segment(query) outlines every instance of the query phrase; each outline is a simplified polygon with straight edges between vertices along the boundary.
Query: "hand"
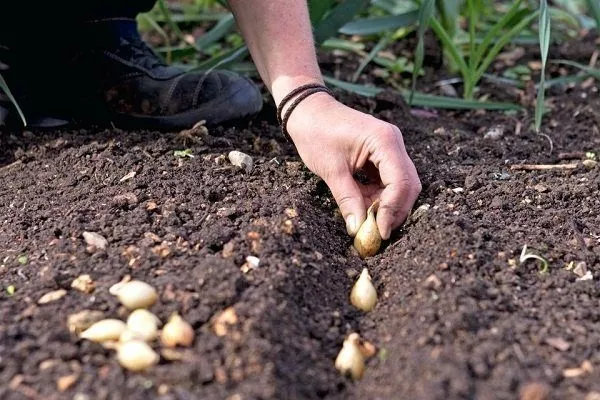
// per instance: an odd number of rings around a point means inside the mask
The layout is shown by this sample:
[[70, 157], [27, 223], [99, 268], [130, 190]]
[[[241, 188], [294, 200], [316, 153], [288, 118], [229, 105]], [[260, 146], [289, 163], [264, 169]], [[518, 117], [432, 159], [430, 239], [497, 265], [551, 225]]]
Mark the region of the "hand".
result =
[[[291, 114], [287, 127], [301, 158], [310, 170], [322, 178], [330, 188], [345, 220], [348, 233], [353, 237], [366, 217], [366, 208], [379, 197], [381, 201], [377, 215], [377, 225], [384, 241], [389, 239], [392, 230], [402, 224], [409, 214], [421, 190], [421, 184], [415, 168], [406, 151], [400, 130], [395, 126], [341, 104], [326, 93], [316, 93], [303, 100]], [[370, 181], [365, 186], [354, 179], [353, 173], [363, 169]]]

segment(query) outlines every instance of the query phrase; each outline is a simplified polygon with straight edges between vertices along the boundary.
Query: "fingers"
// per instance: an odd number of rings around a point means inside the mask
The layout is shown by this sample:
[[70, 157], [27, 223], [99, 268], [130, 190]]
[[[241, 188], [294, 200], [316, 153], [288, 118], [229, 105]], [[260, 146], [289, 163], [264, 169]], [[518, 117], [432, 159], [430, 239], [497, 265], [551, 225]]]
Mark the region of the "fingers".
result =
[[398, 227], [408, 216], [421, 190], [421, 184], [415, 167], [406, 152], [399, 130], [395, 127], [380, 136], [381, 140], [374, 153], [374, 162], [378, 166], [382, 183], [384, 187], [380, 196], [380, 204], [377, 215], [377, 223], [383, 240], [389, 239], [392, 230]]
[[364, 199], [357, 183], [354, 179], [350, 171], [343, 171], [328, 179], [326, 181], [338, 205], [346, 223], [346, 226], [349, 236], [355, 236], [358, 229], [366, 218], [366, 209]]

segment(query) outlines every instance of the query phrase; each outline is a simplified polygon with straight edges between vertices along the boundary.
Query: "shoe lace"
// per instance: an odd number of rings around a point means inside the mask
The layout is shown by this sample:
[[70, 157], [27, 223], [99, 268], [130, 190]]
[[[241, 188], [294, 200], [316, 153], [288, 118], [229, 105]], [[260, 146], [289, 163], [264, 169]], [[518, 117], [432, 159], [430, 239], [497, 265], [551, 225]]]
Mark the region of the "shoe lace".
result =
[[119, 54], [133, 63], [149, 70], [162, 66], [166, 66], [165, 62], [158, 57], [154, 51], [150, 48], [148, 44], [139, 37], [120, 38]]

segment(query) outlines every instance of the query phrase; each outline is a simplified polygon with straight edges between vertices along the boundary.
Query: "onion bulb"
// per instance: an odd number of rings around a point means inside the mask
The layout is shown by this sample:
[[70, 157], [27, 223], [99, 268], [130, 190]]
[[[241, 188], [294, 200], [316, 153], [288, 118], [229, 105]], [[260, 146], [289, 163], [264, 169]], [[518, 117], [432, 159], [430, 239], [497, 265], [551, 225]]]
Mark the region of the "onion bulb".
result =
[[117, 349], [117, 359], [121, 366], [132, 371], [142, 371], [151, 367], [157, 364], [160, 358], [160, 356], [145, 342], [141, 340], [137, 340], [133, 339], [120, 344]]
[[358, 346], [359, 336], [357, 333], [352, 333], [344, 340], [342, 348], [338, 354], [335, 361], [335, 367], [343, 376], [350, 376], [353, 380], [358, 380], [362, 378], [365, 370], [365, 359]]
[[371, 276], [370, 276], [367, 268], [364, 267], [358, 279], [351, 290], [350, 299], [351, 303], [357, 308], [365, 312], [371, 311], [375, 306], [377, 302], [377, 295], [376, 290], [371, 281]]
[[378, 229], [375, 217], [375, 213], [379, 206], [379, 200], [377, 200], [367, 209], [367, 217], [360, 227], [354, 239], [354, 246], [361, 258], [365, 258], [370, 257], [376, 254], [381, 246], [382, 238]]
[[168, 347], [175, 347], [178, 345], [189, 347], [193, 343], [195, 332], [191, 325], [187, 322], [178, 314], [174, 313], [170, 318], [161, 331], [161, 340], [162, 344]]

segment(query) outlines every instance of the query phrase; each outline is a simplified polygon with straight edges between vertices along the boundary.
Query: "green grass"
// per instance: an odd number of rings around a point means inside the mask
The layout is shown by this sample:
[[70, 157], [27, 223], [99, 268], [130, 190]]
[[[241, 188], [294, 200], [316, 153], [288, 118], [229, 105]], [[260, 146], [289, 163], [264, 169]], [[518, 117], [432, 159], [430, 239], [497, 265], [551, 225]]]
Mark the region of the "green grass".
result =
[[[485, 108], [493, 110], [504, 109], [504, 103], [489, 103], [475, 99], [481, 79], [491, 79], [487, 71], [507, 45], [539, 44], [542, 51], [543, 70], [540, 78], [535, 115], [535, 128], [539, 131], [544, 110], [544, 91], [548, 86], [565, 81], [578, 81], [582, 74], [546, 81], [547, 49], [551, 40], [558, 41], [571, 38], [591, 20], [599, 22], [600, 0], [582, 0], [587, 6], [575, 7], [569, 1], [556, 1], [549, 7], [546, 1], [436, 0], [415, 0], [409, 1], [387, 0], [308, 0], [315, 41], [322, 51], [339, 51], [355, 53], [360, 57], [359, 65], [347, 81], [329, 80], [330, 84], [363, 94], [372, 91], [364, 86], [356, 84], [371, 64], [388, 73], [382, 76], [387, 86], [397, 89], [412, 105], [436, 108]], [[154, 30], [165, 39], [165, 45], [158, 49], [168, 62], [184, 65], [188, 69], [225, 68], [257, 74], [250, 61], [248, 51], [236, 29], [233, 17], [226, 6], [226, 1], [210, 0], [198, 0], [186, 5], [159, 0], [154, 10], [140, 20], [146, 30]], [[418, 78], [422, 71], [425, 46], [424, 36], [428, 30], [432, 31], [443, 45], [445, 64], [449, 72], [459, 75], [463, 84], [462, 99], [427, 95], [416, 91]], [[389, 49], [414, 31], [418, 39], [414, 52], [414, 64], [399, 54], [395, 60], [389, 57]], [[183, 32], [198, 24], [208, 27], [208, 31], [193, 43], [189, 43]], [[506, 79], [502, 82], [520, 87], [522, 81]], [[550, 19], [555, 22], [551, 33]], [[521, 108], [512, 104], [513, 109]]]

